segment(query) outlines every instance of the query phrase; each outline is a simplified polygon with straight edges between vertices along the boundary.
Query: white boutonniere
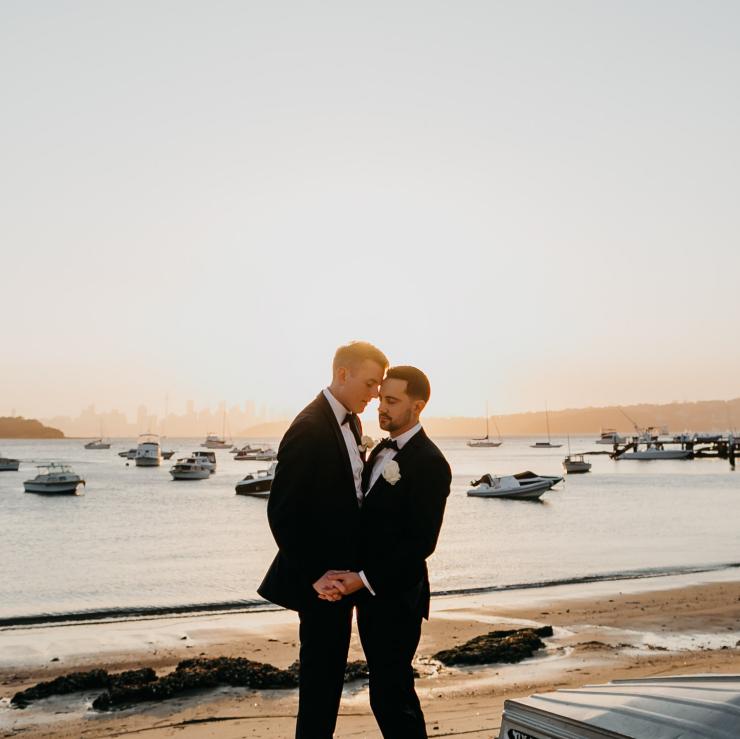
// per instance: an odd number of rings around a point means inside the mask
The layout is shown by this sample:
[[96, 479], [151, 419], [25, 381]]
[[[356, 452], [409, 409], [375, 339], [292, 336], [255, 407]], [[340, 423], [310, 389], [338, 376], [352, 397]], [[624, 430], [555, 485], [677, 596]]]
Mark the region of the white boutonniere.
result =
[[394, 459], [389, 459], [386, 463], [381, 474], [389, 484], [394, 485], [401, 479], [400, 468], [398, 464]]
[[363, 453], [371, 449], [375, 446], [375, 442], [371, 437], [367, 435], [363, 435], [359, 447], [360, 452]]

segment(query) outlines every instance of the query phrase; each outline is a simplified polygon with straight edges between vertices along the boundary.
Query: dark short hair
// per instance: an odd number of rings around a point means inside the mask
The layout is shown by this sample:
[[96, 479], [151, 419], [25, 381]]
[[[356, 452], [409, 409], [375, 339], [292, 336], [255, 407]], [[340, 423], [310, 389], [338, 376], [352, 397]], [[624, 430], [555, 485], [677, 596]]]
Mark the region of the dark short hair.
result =
[[396, 366], [388, 369], [386, 374], [385, 379], [394, 379], [405, 380], [407, 384], [406, 392], [408, 396], [414, 399], [419, 399], [428, 402], [431, 392], [430, 383], [424, 372], [417, 368], [412, 366]]
[[333, 371], [342, 366], [353, 368], [358, 364], [366, 360], [370, 360], [380, 365], [384, 371], [389, 365], [389, 361], [383, 352], [372, 344], [364, 341], [353, 341], [345, 345], [341, 346], [336, 350], [333, 361]]

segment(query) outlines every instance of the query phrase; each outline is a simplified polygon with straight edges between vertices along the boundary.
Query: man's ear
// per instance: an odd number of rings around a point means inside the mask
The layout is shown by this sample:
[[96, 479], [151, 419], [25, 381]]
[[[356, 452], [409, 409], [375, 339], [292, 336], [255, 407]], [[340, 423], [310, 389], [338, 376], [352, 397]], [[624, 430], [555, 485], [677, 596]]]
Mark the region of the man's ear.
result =
[[414, 402], [414, 409], [416, 414], [419, 416], [424, 409], [426, 405], [426, 401], [420, 399], [415, 401]]

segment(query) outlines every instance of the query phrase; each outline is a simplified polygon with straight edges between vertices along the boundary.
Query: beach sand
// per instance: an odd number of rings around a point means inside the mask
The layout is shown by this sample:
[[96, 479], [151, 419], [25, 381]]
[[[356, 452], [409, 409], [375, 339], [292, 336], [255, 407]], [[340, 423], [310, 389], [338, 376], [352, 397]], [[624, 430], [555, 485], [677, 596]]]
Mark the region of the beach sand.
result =
[[[431, 620], [424, 627], [416, 664], [421, 676], [416, 682], [431, 736], [497, 737], [504, 700], [560, 688], [607, 682], [615, 678], [694, 673], [740, 673], [740, 569], [649, 579], [615, 581], [434, 598]], [[60, 696], [42, 701], [24, 710], [8, 708], [8, 699], [18, 690], [76, 669], [104, 668], [115, 671], [150, 665], [163, 674], [181, 659], [197, 656], [243, 656], [285, 667], [297, 658], [297, 619], [291, 612], [262, 612], [5, 630], [0, 633], [0, 737], [38, 737], [60, 739], [133, 736], [147, 739], [216, 737], [226, 739], [293, 736], [297, 691], [259, 691], [225, 688], [109, 713], [95, 713], [88, 708], [93, 695]], [[494, 629], [548, 624], [556, 628], [554, 637], [546, 640], [547, 649], [521, 664], [447, 669], [428, 659], [428, 655]], [[346, 687], [335, 737], [349, 739], [380, 736], [369, 708], [367, 685], [359, 681]], [[355, 633], [350, 659], [362, 659], [362, 651]]]

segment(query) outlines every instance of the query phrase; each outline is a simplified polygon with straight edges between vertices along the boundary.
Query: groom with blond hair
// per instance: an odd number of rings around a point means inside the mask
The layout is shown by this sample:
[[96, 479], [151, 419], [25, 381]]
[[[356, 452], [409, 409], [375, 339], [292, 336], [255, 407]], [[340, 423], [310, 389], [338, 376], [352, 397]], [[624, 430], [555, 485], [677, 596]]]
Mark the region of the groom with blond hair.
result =
[[280, 443], [277, 467], [268, 502], [268, 520], [279, 550], [258, 590], [266, 600], [299, 612], [300, 650], [299, 705], [295, 736], [299, 739], [331, 739], [335, 728], [344, 680], [351, 630], [354, 598], [343, 598], [332, 578], [332, 570], [353, 571], [361, 578], [360, 551], [362, 490], [365, 450], [358, 416], [379, 393], [379, 387], [388, 364], [386, 356], [370, 343], [356, 341], [338, 348], [333, 359], [331, 382], [294, 420]]

